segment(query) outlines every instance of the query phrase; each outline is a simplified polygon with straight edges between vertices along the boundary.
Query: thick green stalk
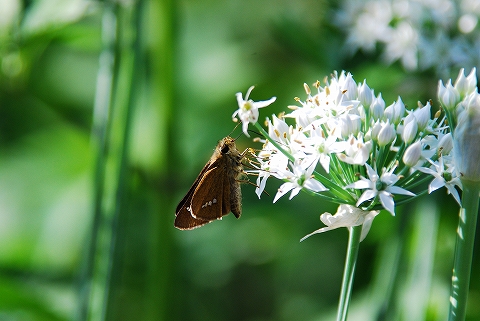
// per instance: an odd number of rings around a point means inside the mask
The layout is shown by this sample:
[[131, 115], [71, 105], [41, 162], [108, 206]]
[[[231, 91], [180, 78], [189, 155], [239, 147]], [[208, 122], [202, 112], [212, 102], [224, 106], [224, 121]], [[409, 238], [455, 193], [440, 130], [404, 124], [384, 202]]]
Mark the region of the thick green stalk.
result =
[[349, 238], [345, 265], [341, 290], [338, 309], [337, 314], [337, 321], [345, 321], [347, 318], [348, 310], [354, 278], [356, 263], [358, 255], [361, 234], [362, 232], [362, 225], [358, 225], [360, 226], [355, 226], [349, 229]]
[[118, 72], [116, 61], [116, 51], [117, 31], [116, 6], [110, 3], [106, 3], [104, 9], [102, 34], [103, 48], [100, 58], [93, 117], [92, 140], [95, 144], [96, 158], [94, 186], [93, 211], [94, 215], [91, 230], [88, 247], [86, 251], [85, 260], [81, 277], [79, 304], [79, 310], [76, 316], [77, 320], [100, 320], [102, 312], [102, 299], [104, 295], [107, 274], [109, 241], [112, 235], [112, 229], [105, 223], [112, 219], [111, 211], [107, 211], [105, 205], [112, 194], [111, 188], [105, 185], [107, 173], [117, 166], [116, 162], [108, 161], [111, 157], [108, 153], [108, 140], [110, 136], [109, 130], [112, 124], [112, 99], [116, 86], [116, 76]]
[[480, 183], [476, 182], [462, 180], [463, 189], [462, 200], [462, 206], [459, 215], [459, 221], [457, 231], [457, 236], [451, 289], [450, 296], [450, 302], [449, 321], [460, 321], [465, 320], [468, 294], [471, 272], [476, 227], [478, 214], [479, 202]]

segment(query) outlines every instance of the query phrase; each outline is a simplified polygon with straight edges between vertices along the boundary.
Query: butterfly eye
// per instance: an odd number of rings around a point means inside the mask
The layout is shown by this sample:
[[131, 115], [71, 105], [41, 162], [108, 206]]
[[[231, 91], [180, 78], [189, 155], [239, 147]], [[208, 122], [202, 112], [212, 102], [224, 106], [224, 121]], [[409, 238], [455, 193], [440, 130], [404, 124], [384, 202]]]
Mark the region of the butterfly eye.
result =
[[221, 149], [222, 154], [225, 154], [229, 152], [229, 147], [228, 145], [224, 145]]

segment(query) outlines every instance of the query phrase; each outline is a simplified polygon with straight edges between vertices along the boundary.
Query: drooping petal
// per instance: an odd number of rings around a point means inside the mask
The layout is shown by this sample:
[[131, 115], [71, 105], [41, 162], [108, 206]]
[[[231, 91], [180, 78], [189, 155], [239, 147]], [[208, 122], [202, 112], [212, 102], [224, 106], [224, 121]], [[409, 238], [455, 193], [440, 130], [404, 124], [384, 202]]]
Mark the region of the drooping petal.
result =
[[343, 204], [338, 207], [337, 212], [333, 215], [327, 212], [323, 213], [320, 217], [320, 220], [327, 226], [319, 229], [303, 237], [300, 241], [302, 241], [314, 234], [316, 234], [324, 232], [342, 227], [350, 228], [354, 226], [363, 225], [362, 231], [361, 240], [363, 240], [367, 234], [371, 226], [372, 222], [376, 215], [378, 215], [379, 211], [365, 211], [351, 205]]
[[459, 205], [461, 206], [461, 202], [460, 197], [458, 192], [454, 186], [450, 184], [446, 184], [447, 189], [452, 195]]
[[364, 240], [368, 233], [370, 229], [374, 219], [380, 212], [381, 211], [370, 211], [365, 217], [365, 219], [362, 227], [362, 231], [360, 239], [360, 242]]
[[382, 206], [394, 216], [395, 216], [394, 206], [393, 195], [388, 192], [384, 191], [383, 191], [379, 193], [380, 203], [381, 201]]
[[259, 174], [257, 181], [256, 193], [260, 200], [260, 197], [265, 188], [267, 179], [268, 179], [269, 175], [270, 174], [262, 174], [264, 175]]

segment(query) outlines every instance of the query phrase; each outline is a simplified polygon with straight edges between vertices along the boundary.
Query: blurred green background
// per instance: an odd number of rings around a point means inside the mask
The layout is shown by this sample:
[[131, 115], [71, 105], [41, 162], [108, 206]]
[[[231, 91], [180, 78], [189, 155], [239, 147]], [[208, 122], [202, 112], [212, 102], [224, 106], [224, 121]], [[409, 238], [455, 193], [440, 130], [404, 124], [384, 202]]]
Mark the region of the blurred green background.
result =
[[[270, 180], [260, 201], [251, 185], [243, 185], [243, 217], [238, 221], [232, 215], [194, 231], [178, 231], [173, 226], [175, 207], [210, 156], [218, 140], [232, 132], [231, 114], [237, 109], [235, 94], [256, 86], [250, 98], [261, 101], [277, 95], [276, 103], [261, 111], [261, 120], [295, 103], [294, 97], [304, 98], [303, 82], [310, 84], [336, 70], [350, 70], [358, 83], [364, 80], [390, 104], [400, 95], [410, 109], [431, 98], [436, 108], [436, 89], [438, 78], [433, 71], [407, 72], [397, 63], [388, 66], [381, 63], [378, 55], [348, 54], [344, 46], [345, 36], [331, 22], [335, 1], [248, 1], [193, 0], [169, 1], [67, 1], [1, 0], [0, 9], [0, 320], [334, 320], [348, 236], [345, 229], [317, 235], [299, 244], [299, 238], [322, 226], [318, 216], [325, 211], [335, 212], [336, 206], [323, 203], [303, 193], [289, 201], [286, 197], [272, 205], [273, 196], [280, 183]], [[385, 212], [378, 216], [360, 250], [349, 320], [429, 320], [446, 319], [458, 208], [452, 197], [442, 190], [420, 200], [398, 208], [396, 218]], [[480, 262], [477, 255], [474, 262], [468, 314], [471, 320], [480, 319]], [[260, 145], [241, 135], [238, 141], [238, 150]], [[449, 76], [455, 79], [458, 69]]]

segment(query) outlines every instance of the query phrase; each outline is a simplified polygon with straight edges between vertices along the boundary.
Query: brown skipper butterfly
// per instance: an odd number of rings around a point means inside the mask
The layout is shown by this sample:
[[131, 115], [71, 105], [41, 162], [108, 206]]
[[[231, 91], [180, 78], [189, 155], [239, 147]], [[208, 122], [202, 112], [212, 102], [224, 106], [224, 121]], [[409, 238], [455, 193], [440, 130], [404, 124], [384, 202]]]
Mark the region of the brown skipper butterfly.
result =
[[241, 153], [236, 148], [235, 140], [230, 137], [224, 137], [218, 144], [212, 156], [200, 173], [187, 193], [176, 208], [175, 227], [182, 230], [187, 230], [199, 227], [216, 220], [220, 219], [231, 212], [238, 218], [241, 216], [241, 190], [239, 177], [244, 173], [243, 169], [242, 160], [248, 149]]

